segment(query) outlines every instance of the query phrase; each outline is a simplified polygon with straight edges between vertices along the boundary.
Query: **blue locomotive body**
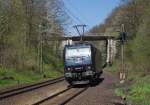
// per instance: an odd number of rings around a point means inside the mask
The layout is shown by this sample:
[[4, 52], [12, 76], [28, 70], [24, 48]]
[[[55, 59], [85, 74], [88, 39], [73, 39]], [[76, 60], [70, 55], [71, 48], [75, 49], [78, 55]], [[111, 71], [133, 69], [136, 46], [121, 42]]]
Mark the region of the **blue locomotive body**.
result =
[[97, 62], [99, 59], [99, 61], [101, 60], [101, 56], [100, 51], [98, 54], [97, 50], [92, 44], [84, 42], [85, 43], [77, 43], [73, 45], [66, 45], [64, 49], [64, 74], [67, 81], [71, 84], [76, 81], [78, 81], [89, 80], [89, 81], [99, 77], [102, 72], [102, 69], [101, 62]]

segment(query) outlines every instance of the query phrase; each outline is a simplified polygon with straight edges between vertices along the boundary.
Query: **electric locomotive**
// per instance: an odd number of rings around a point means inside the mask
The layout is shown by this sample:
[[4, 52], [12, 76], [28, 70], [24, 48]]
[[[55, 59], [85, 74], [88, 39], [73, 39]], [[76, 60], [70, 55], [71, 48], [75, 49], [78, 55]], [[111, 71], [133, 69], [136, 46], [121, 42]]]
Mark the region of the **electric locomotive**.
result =
[[101, 75], [102, 71], [102, 62], [101, 52], [95, 47], [90, 43], [86, 42], [79, 42], [81, 43], [77, 43], [70, 45], [65, 45], [64, 50], [64, 74], [66, 79], [71, 85], [75, 83], [77, 81], [88, 81], [90, 82], [96, 79]]

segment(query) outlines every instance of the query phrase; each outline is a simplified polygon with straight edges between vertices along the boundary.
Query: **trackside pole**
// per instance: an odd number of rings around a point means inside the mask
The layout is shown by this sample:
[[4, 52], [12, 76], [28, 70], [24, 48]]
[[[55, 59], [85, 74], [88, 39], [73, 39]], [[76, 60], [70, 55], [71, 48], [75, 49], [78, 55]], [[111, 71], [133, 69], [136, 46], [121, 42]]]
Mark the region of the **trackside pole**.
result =
[[[43, 45], [44, 41], [43, 38], [44, 32], [42, 32], [41, 31], [39, 39], [40, 43], [39, 41], [39, 47], [38, 51], [39, 55], [38, 54], [39, 58], [39, 70], [42, 76], [45, 77], [45, 76], [43, 68]], [[42, 27], [43, 29], [42, 25], [39, 25], [39, 30], [42, 31]]]
[[126, 76], [124, 64], [124, 43], [126, 35], [124, 27], [124, 23], [123, 25], [122, 23], [120, 36], [121, 48], [121, 69], [119, 74], [120, 82], [120, 83], [124, 83], [126, 78]]
[[125, 81], [126, 76], [125, 72], [124, 63], [124, 45], [122, 43], [121, 48], [121, 65], [120, 78], [120, 83], [124, 83]]

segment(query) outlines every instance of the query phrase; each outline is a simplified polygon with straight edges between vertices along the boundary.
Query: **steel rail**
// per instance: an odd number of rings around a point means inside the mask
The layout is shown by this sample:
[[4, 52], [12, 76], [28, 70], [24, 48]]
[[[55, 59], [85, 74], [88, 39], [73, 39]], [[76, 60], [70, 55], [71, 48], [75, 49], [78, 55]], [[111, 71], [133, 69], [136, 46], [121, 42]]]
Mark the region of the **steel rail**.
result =
[[[43, 99], [31, 105], [38, 105], [43, 104], [47, 101], [51, 101], [55, 98], [58, 98], [56, 97], [66, 93], [67, 92], [71, 89], [72, 89], [74, 88], [70, 87], [57, 93], [53, 95]], [[70, 97], [63, 101], [58, 104], [59, 105], [64, 105], [71, 101], [72, 100], [76, 97], [80, 95], [82, 93], [88, 89], [87, 87], [85, 88], [84, 88], [79, 91]]]
[[75, 94], [71, 97], [60, 103], [59, 105], [64, 105], [71, 101], [72, 100], [76, 97], [80, 95], [80, 94], [84, 92], [89, 88], [85, 88]]
[[0, 93], [0, 100], [6, 98], [16, 95], [27, 92], [37, 89], [43, 87], [57, 83], [65, 80], [65, 78], [64, 77], [60, 77], [55, 79], [44, 81], [45, 82], [41, 82], [30, 85], [18, 88], [6, 91]]
[[59, 96], [59, 95], [64, 93], [71, 89], [71, 87], [66, 89], [65, 89], [53, 95], [43, 99], [31, 105], [39, 105], [45, 102], [46, 101], [47, 101], [56, 97]]

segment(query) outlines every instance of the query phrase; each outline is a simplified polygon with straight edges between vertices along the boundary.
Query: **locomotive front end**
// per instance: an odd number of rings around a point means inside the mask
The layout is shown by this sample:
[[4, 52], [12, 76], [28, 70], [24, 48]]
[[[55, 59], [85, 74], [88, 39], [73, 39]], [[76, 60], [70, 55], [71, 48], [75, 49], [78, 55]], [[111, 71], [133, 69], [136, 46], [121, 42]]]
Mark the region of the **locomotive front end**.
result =
[[92, 64], [92, 50], [91, 50], [92, 48], [90, 44], [86, 45], [82, 44], [83, 45], [73, 45], [67, 46], [65, 47], [64, 60], [64, 64], [65, 66], [64, 71], [66, 80], [70, 83], [70, 82], [75, 81], [87, 80], [93, 77], [93, 76], [95, 72], [94, 73], [94, 68]]

